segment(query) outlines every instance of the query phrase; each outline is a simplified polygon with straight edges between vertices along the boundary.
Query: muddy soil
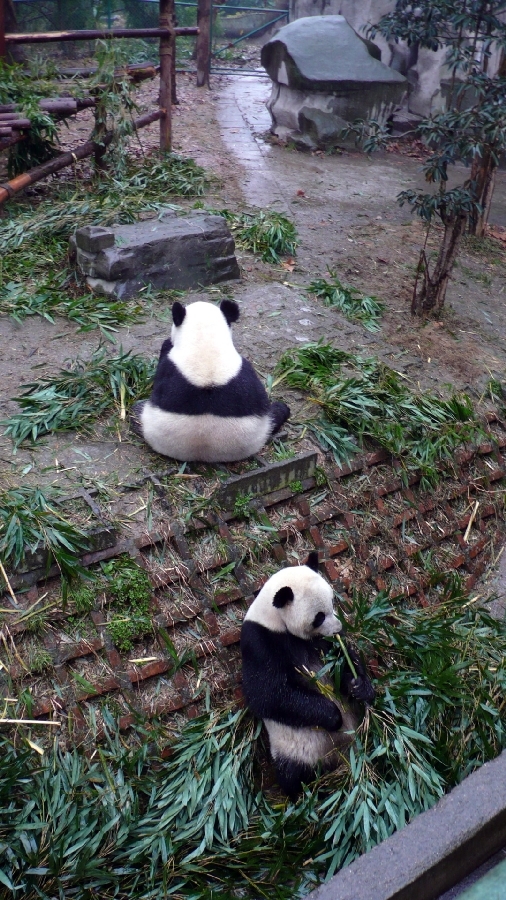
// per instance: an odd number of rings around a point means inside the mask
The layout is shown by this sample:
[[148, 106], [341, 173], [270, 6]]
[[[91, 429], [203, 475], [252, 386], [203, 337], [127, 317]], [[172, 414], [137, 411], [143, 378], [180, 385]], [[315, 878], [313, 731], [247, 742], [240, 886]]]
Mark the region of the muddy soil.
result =
[[[250, 358], [263, 376], [270, 374], [284, 350], [322, 337], [347, 350], [378, 356], [421, 388], [456, 387], [479, 397], [491, 375], [503, 377], [506, 369], [506, 251], [499, 240], [468, 241], [460, 255], [448, 293], [447, 308], [439, 321], [419, 322], [409, 312], [416, 262], [425, 235], [419, 223], [394, 201], [398, 191], [421, 184], [420, 162], [401, 152], [368, 157], [357, 151], [303, 153], [275, 143], [269, 133], [270, 118], [264, 103], [270, 94], [269, 80], [260, 76], [212, 76], [211, 90], [196, 89], [192, 75], [178, 75], [178, 104], [174, 110], [174, 150], [192, 157], [214, 177], [205, 203], [237, 211], [268, 207], [289, 215], [296, 223], [300, 242], [295, 259], [274, 267], [239, 251], [242, 282], [186, 294], [185, 301], [231, 295], [241, 304], [241, 319], [234, 331], [237, 348]], [[58, 482], [67, 489], [105, 477], [119, 482], [161, 462], [118, 421], [110, 420], [90, 438], [65, 435], [44, 440], [36, 450], [19, 450], [15, 456], [9, 439], [0, 435], [0, 474], [9, 485], [21, 481]], [[3, 417], [18, 409], [13, 399], [24, 383], [56, 371], [67, 360], [91, 355], [101, 341], [98, 332], [79, 334], [75, 325], [60, 319], [55, 325], [33, 316], [20, 325], [7, 318], [0, 319], [0, 376]], [[381, 331], [374, 335], [324, 305], [305, 290], [311, 281], [333, 270], [341, 280], [386, 302]], [[170, 299], [147, 305], [145, 322], [122, 330], [117, 337], [122, 347], [155, 357], [170, 328]], [[89, 137], [92, 116], [86, 112], [61, 131], [62, 144], [69, 148]], [[291, 437], [296, 440], [298, 431], [292, 428], [312, 410], [307, 398], [279, 387], [273, 393], [287, 398], [293, 409]], [[499, 172], [490, 222], [506, 225], [506, 173]], [[158, 124], [152, 124], [132, 143], [132, 152], [150, 154], [158, 147]], [[152, 81], [139, 88], [140, 111], [156, 106], [158, 85]], [[83, 162], [77, 172], [67, 170], [60, 178], [79, 178], [89, 163]], [[50, 185], [33, 189], [36, 195], [51, 190]], [[436, 247], [436, 232], [429, 238], [429, 249]]]

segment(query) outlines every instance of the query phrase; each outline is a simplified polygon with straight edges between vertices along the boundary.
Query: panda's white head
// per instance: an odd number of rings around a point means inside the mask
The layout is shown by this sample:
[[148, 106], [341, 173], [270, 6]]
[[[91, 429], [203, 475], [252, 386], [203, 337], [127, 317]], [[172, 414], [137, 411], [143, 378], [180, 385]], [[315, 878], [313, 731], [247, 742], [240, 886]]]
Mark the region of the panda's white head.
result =
[[171, 333], [172, 348], [168, 356], [188, 381], [198, 387], [219, 386], [225, 384], [238, 374], [241, 367], [241, 357], [234, 347], [230, 327], [239, 317], [239, 308], [233, 300], [224, 299], [219, 307], [211, 303], [200, 301], [184, 306], [176, 300], [172, 308], [173, 323]]
[[333, 609], [333, 589], [318, 573], [318, 554], [311, 551], [306, 565], [285, 568], [274, 574], [266, 583], [247, 612], [245, 619], [259, 624], [275, 632], [288, 632], [306, 641], [318, 636], [328, 636], [341, 631], [342, 626]]

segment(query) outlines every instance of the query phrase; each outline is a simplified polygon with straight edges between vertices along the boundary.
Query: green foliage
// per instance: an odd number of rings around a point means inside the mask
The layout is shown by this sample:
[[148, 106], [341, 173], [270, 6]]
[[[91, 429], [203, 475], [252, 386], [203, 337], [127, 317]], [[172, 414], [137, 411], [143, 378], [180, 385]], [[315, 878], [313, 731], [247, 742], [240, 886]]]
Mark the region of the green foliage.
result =
[[[497, 66], [490, 57], [506, 43], [506, 26], [503, 0], [484, 0], [472, 4], [464, 0], [423, 0], [415, 7], [407, 0], [397, 0], [394, 9], [368, 30], [371, 37], [379, 33], [389, 42], [403, 41], [433, 50], [447, 49], [445, 63], [451, 74], [445, 110], [433, 112], [416, 127], [427, 148], [427, 157], [422, 166], [426, 182], [434, 187], [432, 191], [416, 190], [401, 191], [397, 199], [402, 206], [406, 202], [425, 223], [440, 221], [444, 227], [437, 260], [431, 270], [425, 250], [421, 251], [411, 312], [421, 315], [434, 309], [439, 312], [444, 302], [449, 273], [454, 263], [465, 229], [479, 236], [483, 235], [490, 208], [495, 171], [506, 149], [506, 79], [502, 65]], [[448, 190], [449, 169], [457, 163], [464, 163], [466, 175], [461, 183]], [[367, 137], [369, 149], [385, 145], [389, 137], [372, 126]], [[360, 127], [365, 123], [357, 123], [356, 131], [360, 135]]]
[[350, 320], [360, 321], [366, 329], [372, 332], [379, 331], [381, 325], [380, 320], [386, 305], [375, 297], [363, 295], [354, 288], [343, 286], [334, 273], [330, 273], [333, 282], [328, 282], [324, 279], [318, 279], [310, 283], [309, 291], [322, 300], [325, 306], [336, 307]]
[[14, 399], [19, 403], [22, 411], [3, 421], [6, 426], [6, 434], [10, 436], [17, 447], [24, 441], [36, 442], [43, 435], [59, 431], [76, 430], [87, 431], [104, 412], [115, 408], [120, 416], [124, 415], [127, 407], [133, 400], [149, 391], [155, 369], [155, 363], [129, 351], [124, 353], [121, 347], [117, 356], [107, 357], [103, 349], [97, 350], [88, 362], [78, 358], [71, 362], [71, 369], [61, 369], [55, 378], [46, 377], [26, 385], [22, 395]]
[[150, 632], [152, 628], [150, 613], [150, 604], [152, 589], [147, 573], [132, 560], [125, 556], [104, 564], [102, 568], [107, 581], [106, 591], [115, 610], [107, 622], [107, 629], [113, 642], [121, 652], [126, 652], [132, 649], [134, 640]]
[[39, 108], [39, 99], [55, 91], [52, 85], [50, 89], [47, 83], [42, 81], [38, 83], [18, 65], [10, 65], [0, 58], [0, 104], [15, 103], [21, 117], [30, 119], [31, 127], [24, 140], [9, 148], [8, 175], [11, 178], [30, 168], [43, 163], [56, 154], [57, 131], [55, 122], [51, 115]]
[[88, 613], [94, 607], [96, 598], [95, 591], [92, 587], [84, 585], [80, 585], [70, 590], [69, 598], [73, 603], [77, 614], [82, 615]]
[[33, 649], [30, 653], [27, 661], [31, 674], [43, 674], [46, 672], [51, 671], [54, 667], [52, 656], [47, 650], [42, 647], [38, 647]]
[[280, 213], [269, 211], [261, 211], [255, 214], [236, 214], [222, 209], [219, 213], [225, 217], [236, 240], [241, 247], [261, 256], [265, 262], [278, 263], [282, 255], [294, 255], [298, 242], [295, 225], [286, 217]]
[[133, 98], [134, 86], [126, 71], [128, 63], [128, 52], [121, 41], [97, 40], [95, 50], [95, 57], [97, 68], [90, 78], [89, 89], [96, 102], [94, 113], [95, 123], [91, 138], [100, 145], [106, 132], [113, 132], [113, 138], [104, 154], [102, 165], [111, 169], [116, 177], [123, 177], [127, 167], [127, 141], [133, 131], [133, 113], [139, 110]]
[[[273, 896], [283, 900], [306, 894], [316, 882], [333, 873], [431, 807], [442, 794], [506, 747], [504, 693], [506, 686], [506, 627], [465, 596], [457, 579], [434, 583], [441, 603], [422, 609], [405, 609], [402, 598], [392, 599], [380, 592], [372, 601], [357, 593], [344, 607], [348, 633], [366, 658], [373, 651], [380, 665], [375, 706], [367, 710], [349, 757], [337, 771], [314, 782], [296, 804], [254, 793], [254, 758], [259, 728], [243, 710], [208, 713], [188, 723], [172, 745], [169, 760], [149, 759], [154, 746], [148, 724], [138, 721], [137, 739], [126, 744], [104, 706], [105, 742], [92, 758], [76, 748], [64, 753], [57, 744], [41, 759], [0, 735], [0, 842], [5, 848], [0, 875], [6, 899], [21, 894], [25, 900], [55, 896], [85, 900], [94, 894], [105, 900], [121, 897], [137, 900], [174, 895], [189, 900], [207, 900], [215, 894], [223, 898]], [[326, 665], [319, 674], [338, 682], [342, 656], [337, 641], [330, 639]]]
[[406, 470], [416, 468], [422, 470], [424, 487], [437, 481], [437, 466], [444, 460], [451, 460], [457, 447], [471, 440], [483, 439], [484, 432], [475, 414], [470, 398], [465, 394], [452, 393], [446, 400], [430, 392], [414, 393], [397, 373], [374, 358], [364, 358], [338, 350], [320, 341], [287, 351], [280, 360], [275, 373], [291, 387], [310, 391], [324, 414], [309, 425], [325, 449], [332, 450], [339, 464], [347, 460], [366, 437], [402, 461]]
[[237, 518], [250, 518], [254, 512], [251, 507], [251, 502], [253, 498], [253, 494], [250, 492], [246, 493], [239, 492], [235, 498], [233, 514]]
[[70, 580], [83, 574], [83, 570], [78, 561], [78, 556], [89, 548], [85, 533], [64, 519], [54, 502], [54, 497], [40, 489], [20, 486], [0, 493], [0, 559], [6, 569], [16, 569], [24, 563], [27, 548], [32, 554], [41, 549], [47, 551], [47, 564], [48, 568], [54, 561], [59, 568], [65, 580]]
[[135, 301], [117, 301], [92, 294], [76, 297], [70, 297], [65, 289], [60, 276], [54, 275], [46, 281], [40, 280], [34, 293], [27, 292], [26, 287], [19, 283], [9, 282], [0, 293], [0, 313], [11, 315], [13, 319], [19, 323], [29, 316], [38, 315], [54, 324], [55, 317], [62, 316], [79, 325], [78, 332], [87, 332], [98, 327], [106, 339], [113, 340], [118, 328], [142, 321], [143, 307]]
[[118, 328], [142, 320], [142, 306], [135, 301], [119, 301], [82, 293], [82, 288], [68, 262], [68, 241], [77, 226], [132, 223], [142, 214], [155, 214], [168, 207], [174, 196], [201, 196], [207, 184], [205, 172], [190, 159], [183, 159], [174, 154], [167, 154], [160, 158], [128, 163], [120, 178], [106, 173], [91, 189], [89, 183], [65, 183], [51, 185], [51, 199], [41, 201], [36, 208], [25, 202], [9, 204], [0, 235], [0, 314], [9, 314], [19, 322], [31, 315], [39, 315], [53, 322], [55, 316], [63, 316], [76, 323], [82, 332], [98, 327], [106, 337], [112, 338]]

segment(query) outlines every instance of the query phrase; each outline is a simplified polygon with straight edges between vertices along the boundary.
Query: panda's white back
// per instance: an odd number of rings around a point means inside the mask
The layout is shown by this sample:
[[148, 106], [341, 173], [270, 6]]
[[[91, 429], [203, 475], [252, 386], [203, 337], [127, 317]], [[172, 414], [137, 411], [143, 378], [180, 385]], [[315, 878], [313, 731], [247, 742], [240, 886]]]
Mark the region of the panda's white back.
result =
[[171, 338], [173, 346], [168, 355], [171, 360], [188, 381], [198, 387], [206, 387], [224, 385], [237, 375], [241, 368], [242, 358], [233, 345], [231, 330], [220, 308], [207, 302], [198, 301], [187, 306], [185, 316], [180, 326], [172, 326]]

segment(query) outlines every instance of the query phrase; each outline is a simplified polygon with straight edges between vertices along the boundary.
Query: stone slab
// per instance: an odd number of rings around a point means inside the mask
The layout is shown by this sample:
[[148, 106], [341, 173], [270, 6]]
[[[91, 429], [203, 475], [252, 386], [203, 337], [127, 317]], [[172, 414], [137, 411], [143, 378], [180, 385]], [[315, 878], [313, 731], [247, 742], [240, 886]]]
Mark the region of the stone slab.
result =
[[280, 29], [273, 38], [262, 47], [261, 62], [273, 81], [298, 90], [307, 89], [325, 91], [331, 91], [345, 88], [356, 90], [365, 84], [381, 83], [385, 85], [406, 85], [406, 79], [398, 72], [383, 64], [370, 50], [367, 42], [357, 35], [342, 15], [301, 17]]
[[349, 143], [354, 144], [354, 137], [343, 139], [343, 129], [356, 120], [368, 121], [372, 119], [384, 124], [402, 102], [406, 92], [407, 81], [400, 73], [385, 65], [371, 51], [370, 44], [357, 35], [341, 15], [331, 16], [311, 16], [297, 20], [284, 27], [262, 49], [262, 63], [273, 81], [271, 97], [267, 104], [272, 118], [271, 131], [283, 140], [292, 141], [298, 146], [309, 149], [325, 149]]
[[214, 494], [214, 500], [224, 510], [233, 508], [238, 497], [250, 495], [253, 497], [272, 493], [290, 485], [295, 482], [301, 482], [314, 476], [317, 463], [317, 453], [309, 452], [289, 460], [271, 464], [232, 478], [223, 483]]
[[474, 870], [506, 844], [506, 750], [501, 755], [469, 776], [430, 810], [420, 815], [410, 824], [360, 858], [307, 896], [307, 900], [434, 900]]
[[90, 289], [121, 299], [131, 298], [148, 285], [156, 289], [185, 290], [241, 277], [235, 254], [234, 241], [224, 217], [197, 210], [181, 216], [172, 210], [167, 210], [157, 218], [131, 224], [100, 228], [87, 226], [77, 230], [71, 246], [78, 270], [86, 276]]

